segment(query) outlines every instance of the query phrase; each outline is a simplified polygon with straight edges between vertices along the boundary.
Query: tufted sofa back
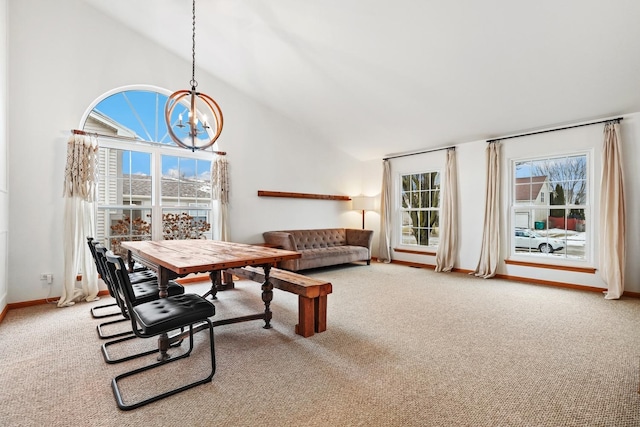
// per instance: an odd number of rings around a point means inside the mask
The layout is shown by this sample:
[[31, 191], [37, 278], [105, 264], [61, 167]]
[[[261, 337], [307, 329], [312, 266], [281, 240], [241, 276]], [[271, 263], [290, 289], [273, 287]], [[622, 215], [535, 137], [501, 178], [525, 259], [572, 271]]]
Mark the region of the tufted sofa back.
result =
[[301, 250], [314, 249], [346, 245], [346, 232], [344, 228], [337, 228], [335, 229], [298, 230], [289, 231], [293, 236], [296, 246], [296, 250]]
[[334, 228], [326, 229], [310, 229], [278, 231], [272, 231], [264, 232], [263, 235], [265, 242], [286, 250], [299, 251], [316, 249], [348, 245], [366, 247], [370, 252], [372, 239], [373, 231], [369, 230]]

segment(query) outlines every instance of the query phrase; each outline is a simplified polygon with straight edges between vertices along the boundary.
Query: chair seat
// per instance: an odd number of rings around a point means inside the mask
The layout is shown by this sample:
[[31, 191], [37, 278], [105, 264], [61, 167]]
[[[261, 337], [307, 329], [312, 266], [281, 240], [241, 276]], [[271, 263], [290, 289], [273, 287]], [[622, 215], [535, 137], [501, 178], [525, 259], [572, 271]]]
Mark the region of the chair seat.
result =
[[[146, 303], [158, 299], [159, 290], [158, 287], [157, 280], [149, 281], [132, 284], [132, 286], [135, 296], [135, 304]], [[184, 294], [184, 286], [170, 280], [167, 291], [169, 296], [174, 296]]]
[[141, 282], [153, 280], [157, 280], [157, 274], [150, 270], [145, 270], [143, 271], [139, 271], [131, 273], [129, 273], [130, 281], [133, 284]]
[[212, 317], [215, 313], [215, 306], [210, 302], [195, 294], [183, 294], [141, 304], [135, 306], [135, 314], [141, 335], [151, 336], [156, 335], [165, 331], [179, 328], [185, 325], [194, 323], [200, 321], [204, 318]]

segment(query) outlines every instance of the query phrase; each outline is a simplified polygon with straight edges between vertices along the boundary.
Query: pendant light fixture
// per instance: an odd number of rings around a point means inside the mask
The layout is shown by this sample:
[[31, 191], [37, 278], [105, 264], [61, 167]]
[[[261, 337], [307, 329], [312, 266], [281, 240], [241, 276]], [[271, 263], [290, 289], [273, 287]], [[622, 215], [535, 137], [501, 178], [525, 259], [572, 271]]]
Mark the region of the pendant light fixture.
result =
[[195, 0], [193, 0], [192, 15], [192, 77], [190, 82], [191, 90], [180, 90], [175, 92], [168, 97], [165, 107], [165, 120], [169, 136], [178, 146], [193, 150], [201, 150], [211, 147], [219, 137], [223, 126], [223, 117], [220, 107], [214, 99], [203, 93], [196, 91], [198, 84], [195, 78], [195, 35], [196, 23]]

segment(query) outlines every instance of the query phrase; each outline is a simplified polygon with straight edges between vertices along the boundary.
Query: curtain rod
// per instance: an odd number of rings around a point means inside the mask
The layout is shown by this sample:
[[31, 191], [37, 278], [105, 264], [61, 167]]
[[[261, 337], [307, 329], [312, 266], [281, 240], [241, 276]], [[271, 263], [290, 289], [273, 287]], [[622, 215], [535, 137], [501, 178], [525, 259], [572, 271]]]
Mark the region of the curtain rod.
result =
[[383, 161], [386, 160], [403, 157], [434, 152], [445, 150], [455, 150], [455, 146], [448, 146], [450, 147], [446, 147], [422, 151], [403, 154], [393, 155], [386, 157], [383, 158]]
[[531, 132], [522, 134], [509, 136], [500, 138], [495, 138], [486, 140], [487, 143], [503, 140], [521, 137], [539, 134], [557, 131], [586, 126], [610, 122], [616, 122], [618, 123], [623, 120], [623, 117], [616, 118], [581, 124], [562, 127], [560, 128], [549, 129], [538, 131]]
[[[115, 139], [122, 140], [128, 140], [138, 142], [146, 142], [133, 137], [121, 136], [101, 134], [94, 132], [88, 132], [81, 130], [73, 129], [70, 131], [74, 134], [79, 135], [95, 136], [95, 137]], [[215, 154], [224, 156], [227, 153], [223, 151], [218, 151], [210, 150]]]

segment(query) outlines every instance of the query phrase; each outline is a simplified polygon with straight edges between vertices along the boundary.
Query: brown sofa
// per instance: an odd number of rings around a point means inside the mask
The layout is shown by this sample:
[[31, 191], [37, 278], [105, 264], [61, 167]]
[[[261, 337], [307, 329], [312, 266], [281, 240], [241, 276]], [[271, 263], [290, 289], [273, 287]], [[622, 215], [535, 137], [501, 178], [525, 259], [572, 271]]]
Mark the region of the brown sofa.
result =
[[282, 231], [269, 231], [263, 233], [265, 243], [282, 249], [300, 252], [301, 258], [293, 260], [284, 261], [279, 264], [279, 268], [296, 271], [359, 261], [366, 261], [367, 265], [370, 265], [373, 230], [335, 228], [331, 229], [288, 230]]

